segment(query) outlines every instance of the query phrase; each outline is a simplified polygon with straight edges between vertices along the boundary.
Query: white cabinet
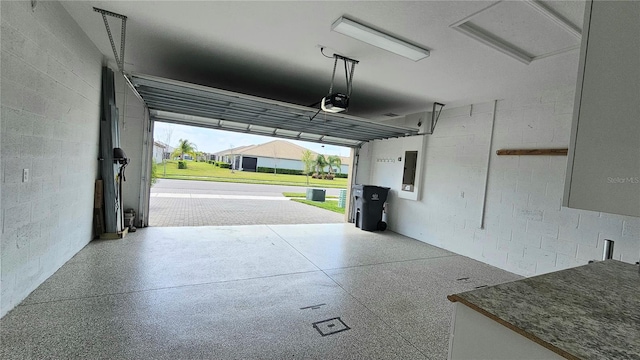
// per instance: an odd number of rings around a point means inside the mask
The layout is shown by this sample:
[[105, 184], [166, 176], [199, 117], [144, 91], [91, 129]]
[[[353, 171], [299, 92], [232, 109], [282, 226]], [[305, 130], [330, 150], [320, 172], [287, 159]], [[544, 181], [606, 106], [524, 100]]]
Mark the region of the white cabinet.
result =
[[534, 360], [559, 360], [565, 358], [524, 336], [485, 316], [461, 303], [457, 302], [454, 309], [450, 338], [449, 360], [487, 359], [498, 360], [515, 360], [519, 359]]
[[586, 10], [573, 121], [563, 205], [574, 208], [640, 217], [640, 1], [588, 1]]

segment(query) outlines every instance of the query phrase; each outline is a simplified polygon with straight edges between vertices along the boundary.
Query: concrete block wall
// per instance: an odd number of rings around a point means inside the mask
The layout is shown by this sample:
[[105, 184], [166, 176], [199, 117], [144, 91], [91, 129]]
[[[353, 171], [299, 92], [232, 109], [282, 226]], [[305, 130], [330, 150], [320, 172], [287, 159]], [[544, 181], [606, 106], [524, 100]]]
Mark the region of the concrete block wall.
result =
[[[567, 156], [533, 156], [507, 157], [493, 155], [489, 181], [489, 195], [492, 200], [487, 208], [487, 217], [491, 226], [485, 232], [497, 232], [503, 236], [498, 242], [496, 249], [484, 248], [482, 258], [526, 275], [539, 274], [585, 264], [590, 260], [601, 260], [603, 253], [605, 239], [615, 240], [613, 259], [634, 263], [640, 260], [640, 232], [634, 229], [640, 228], [640, 218], [566, 208], [561, 206], [566, 172]], [[494, 149], [512, 147], [566, 147], [569, 141], [575, 91], [573, 85], [565, 88], [551, 89], [534, 98], [499, 101], [497, 105]], [[506, 264], [494, 255], [504, 257], [506, 253]], [[507, 242], [508, 228], [512, 234]]]
[[[393, 198], [390, 207], [389, 225], [392, 230], [521, 275], [530, 276], [582, 265], [593, 259], [602, 259], [605, 239], [615, 240], [614, 258], [633, 264], [640, 259], [640, 218], [566, 208], [561, 206], [567, 160], [566, 156], [496, 156], [495, 151], [502, 148], [561, 148], [568, 147], [575, 89], [571, 86], [541, 92], [537, 97], [500, 100], [497, 105], [493, 145], [490, 150], [491, 124], [493, 113], [493, 103], [479, 104], [443, 111], [434, 135], [427, 135], [423, 196], [419, 202]], [[368, 161], [369, 171], [358, 171], [358, 182], [385, 183], [385, 179], [375, 174], [386, 174], [378, 168], [394, 165], [376, 162], [376, 157], [397, 156], [391, 149], [398, 148], [403, 139], [370, 142], [361, 149], [361, 162]], [[492, 156], [489, 170], [485, 227], [481, 229], [484, 182], [488, 156]]]
[[[358, 170], [357, 179], [356, 184], [374, 185], [386, 187], [390, 187], [388, 201], [389, 205], [398, 203], [403, 181], [405, 150], [413, 151], [417, 150], [421, 152], [423, 148], [423, 136], [413, 136], [400, 139], [394, 139], [375, 142], [375, 146], [371, 147], [366, 145], [362, 148], [360, 156], [364, 159], [370, 158], [372, 160], [361, 162]], [[399, 219], [397, 218], [398, 212], [389, 207], [389, 220], [397, 223]], [[419, 184], [421, 180], [419, 174], [416, 174], [416, 184]], [[412, 202], [404, 202], [403, 200], [402, 205], [408, 205]], [[373, 180], [364, 180], [363, 175]], [[376, 166], [370, 166], [372, 161]]]
[[[75, 22], [58, 2], [39, 1], [34, 12], [29, 1], [1, 1], [1, 11], [1, 118], [2, 194], [1, 210], [3, 222], [1, 239], [0, 290], [0, 317], [7, 313], [92, 239], [92, 217], [94, 186], [97, 170], [102, 55]], [[22, 182], [23, 169], [30, 169], [29, 182]]]

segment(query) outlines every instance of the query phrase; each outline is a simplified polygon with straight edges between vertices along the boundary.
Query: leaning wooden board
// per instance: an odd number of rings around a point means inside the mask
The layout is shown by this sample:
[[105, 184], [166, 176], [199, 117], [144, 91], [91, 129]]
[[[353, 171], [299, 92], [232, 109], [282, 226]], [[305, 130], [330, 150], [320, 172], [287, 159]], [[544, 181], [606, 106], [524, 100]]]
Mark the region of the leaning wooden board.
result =
[[99, 179], [95, 181], [94, 203], [93, 218], [94, 238], [98, 238], [104, 233], [105, 229], [104, 221], [103, 198], [103, 181]]

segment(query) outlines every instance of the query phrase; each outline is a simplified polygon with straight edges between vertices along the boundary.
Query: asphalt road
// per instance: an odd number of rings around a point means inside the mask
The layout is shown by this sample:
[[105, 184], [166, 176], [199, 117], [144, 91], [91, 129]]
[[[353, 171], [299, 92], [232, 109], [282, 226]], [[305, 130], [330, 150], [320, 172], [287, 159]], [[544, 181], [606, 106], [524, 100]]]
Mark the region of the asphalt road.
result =
[[[255, 184], [203, 181], [162, 179], [158, 179], [158, 181], [151, 189], [151, 193], [179, 193], [202, 194], [229, 195], [269, 196], [282, 196], [282, 192], [289, 192], [306, 193], [306, 187], [290, 186]], [[328, 188], [326, 195], [339, 196], [340, 189]]]

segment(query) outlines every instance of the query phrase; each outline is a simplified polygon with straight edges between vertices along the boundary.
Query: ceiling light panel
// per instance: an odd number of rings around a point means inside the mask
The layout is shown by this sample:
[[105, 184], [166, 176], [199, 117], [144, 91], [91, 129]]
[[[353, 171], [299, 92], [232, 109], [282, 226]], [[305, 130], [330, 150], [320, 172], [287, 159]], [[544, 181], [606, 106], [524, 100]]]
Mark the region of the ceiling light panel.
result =
[[430, 55], [430, 51], [394, 37], [356, 22], [345, 17], [341, 17], [332, 24], [332, 30], [342, 34], [396, 54], [410, 59], [414, 61], [418, 61], [427, 57]]
[[481, 30], [486, 33], [491, 34], [514, 47], [534, 57], [578, 45], [580, 41], [573, 32], [569, 32], [566, 28], [560, 27], [557, 22], [551, 21], [550, 17], [544, 15], [532, 6], [528, 6], [529, 2], [503, 2], [487, 11], [483, 12], [467, 23]]
[[499, 1], [451, 25], [452, 28], [496, 50], [527, 64], [535, 60], [559, 54], [580, 48], [580, 28], [557, 11], [541, 1], [533, 0], [526, 1]]

